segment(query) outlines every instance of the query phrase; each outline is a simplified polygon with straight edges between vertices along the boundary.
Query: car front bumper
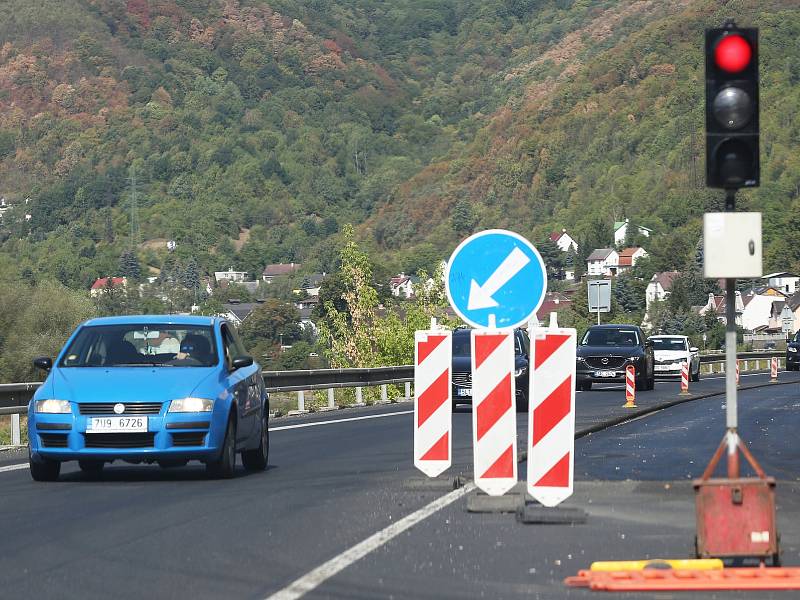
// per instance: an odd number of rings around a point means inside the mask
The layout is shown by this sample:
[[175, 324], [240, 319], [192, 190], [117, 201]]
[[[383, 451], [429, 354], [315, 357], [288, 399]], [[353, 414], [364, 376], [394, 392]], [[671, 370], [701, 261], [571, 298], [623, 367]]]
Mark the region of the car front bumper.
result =
[[42, 414], [29, 411], [29, 442], [32, 459], [43, 458], [62, 461], [79, 460], [100, 460], [109, 461], [118, 459], [136, 462], [151, 462], [161, 460], [206, 460], [219, 455], [224, 438], [227, 418], [214, 418], [213, 413], [184, 413], [147, 415], [147, 431], [127, 433], [87, 433], [87, 423], [92, 416], [73, 414]]
[[577, 382], [581, 382], [590, 381], [594, 383], [612, 383], [625, 382], [626, 378], [626, 370], [629, 365], [633, 365], [635, 370], [635, 375], [638, 379], [644, 376], [644, 365], [628, 362], [619, 367], [602, 370], [591, 367], [584, 363], [578, 362], [576, 365], [576, 378]]

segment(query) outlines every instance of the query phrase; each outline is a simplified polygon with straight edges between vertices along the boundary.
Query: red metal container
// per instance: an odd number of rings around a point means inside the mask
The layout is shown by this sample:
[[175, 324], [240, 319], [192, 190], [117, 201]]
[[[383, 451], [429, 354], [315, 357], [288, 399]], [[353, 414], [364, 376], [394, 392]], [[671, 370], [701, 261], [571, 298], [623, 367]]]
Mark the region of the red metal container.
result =
[[778, 545], [775, 515], [775, 479], [741, 478], [737, 479], [713, 479], [695, 482], [697, 521], [697, 557], [733, 558], [740, 557], [776, 558], [778, 554]]
[[[756, 473], [758, 477], [743, 478], [739, 477], [717, 478], [710, 477], [728, 443], [727, 439], [723, 441], [702, 477], [694, 482], [696, 497], [697, 534], [697, 556], [701, 558], [758, 558], [764, 560], [771, 559], [775, 566], [779, 561], [779, 550], [775, 510], [775, 479], [766, 476], [749, 451], [737, 437], [735, 451], [741, 450]], [[735, 469], [738, 476], [738, 464]]]

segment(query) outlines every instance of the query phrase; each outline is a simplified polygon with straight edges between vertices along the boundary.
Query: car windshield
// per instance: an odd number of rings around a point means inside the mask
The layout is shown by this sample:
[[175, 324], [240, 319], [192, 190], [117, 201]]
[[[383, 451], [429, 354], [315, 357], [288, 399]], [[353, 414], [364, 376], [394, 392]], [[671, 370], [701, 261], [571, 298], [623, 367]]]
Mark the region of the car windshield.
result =
[[453, 356], [464, 356], [469, 357], [471, 354], [471, 336], [469, 332], [465, 334], [454, 334], [452, 337], [452, 350]]
[[586, 333], [580, 345], [598, 346], [634, 346], [638, 345], [638, 336], [636, 331], [632, 329], [620, 329], [604, 328], [602, 329], [590, 329]]
[[176, 366], [185, 367], [210, 367], [218, 362], [212, 327], [202, 326], [153, 324], [122, 324], [102, 326], [85, 326], [78, 333], [64, 354], [60, 367]]
[[679, 338], [652, 338], [653, 346], [653, 350], [683, 351], [687, 350], [686, 340]]

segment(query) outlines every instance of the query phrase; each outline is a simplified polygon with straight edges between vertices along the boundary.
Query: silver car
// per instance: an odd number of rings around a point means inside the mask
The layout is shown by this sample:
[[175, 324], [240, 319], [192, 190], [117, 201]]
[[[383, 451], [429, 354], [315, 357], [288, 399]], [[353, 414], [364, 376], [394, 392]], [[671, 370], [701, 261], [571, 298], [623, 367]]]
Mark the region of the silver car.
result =
[[683, 362], [689, 362], [689, 373], [691, 381], [699, 381], [700, 375], [700, 360], [698, 347], [690, 347], [688, 337], [679, 335], [657, 335], [649, 337], [653, 344], [655, 363], [654, 371], [656, 376], [680, 376]]

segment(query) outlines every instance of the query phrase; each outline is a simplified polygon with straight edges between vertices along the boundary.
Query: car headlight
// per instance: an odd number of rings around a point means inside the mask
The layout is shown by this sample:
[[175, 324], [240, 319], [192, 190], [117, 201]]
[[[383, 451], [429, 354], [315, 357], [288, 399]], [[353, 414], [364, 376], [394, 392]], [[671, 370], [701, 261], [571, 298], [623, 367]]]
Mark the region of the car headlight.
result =
[[585, 358], [581, 356], [576, 356], [576, 361], [579, 362], [585, 362]]
[[171, 401], [168, 411], [170, 413], [183, 413], [206, 412], [212, 412], [214, 401], [210, 399], [190, 397], [177, 399]]
[[524, 374], [527, 370], [527, 367], [523, 367], [525, 366], [522, 367], [515, 370], [514, 375], [515, 377], [519, 377]]
[[61, 414], [67, 414], [71, 413], [71, 409], [70, 402], [65, 400], [51, 399], [44, 400], [37, 400], [35, 403], [35, 412], [38, 413]]
[[787, 348], [788, 352], [791, 352], [796, 353], [798, 351], [797, 348], [793, 347], [789, 347]]

